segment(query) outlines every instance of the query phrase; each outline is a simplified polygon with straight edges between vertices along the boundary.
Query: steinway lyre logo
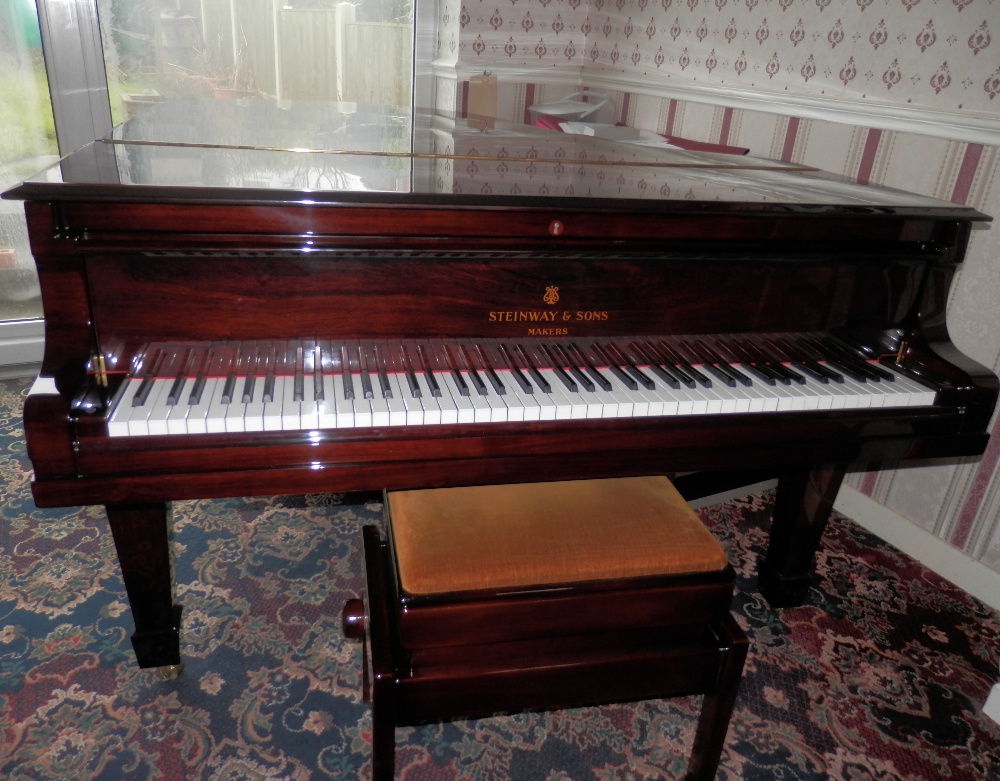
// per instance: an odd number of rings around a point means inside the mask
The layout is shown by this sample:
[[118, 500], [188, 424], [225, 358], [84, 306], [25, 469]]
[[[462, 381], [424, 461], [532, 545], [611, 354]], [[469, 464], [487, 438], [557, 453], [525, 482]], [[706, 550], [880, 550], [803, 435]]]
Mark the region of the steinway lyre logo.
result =
[[543, 297], [544, 302], [549, 305], [553, 305], [559, 301], [559, 288], [556, 286], [547, 286], [546, 291]]

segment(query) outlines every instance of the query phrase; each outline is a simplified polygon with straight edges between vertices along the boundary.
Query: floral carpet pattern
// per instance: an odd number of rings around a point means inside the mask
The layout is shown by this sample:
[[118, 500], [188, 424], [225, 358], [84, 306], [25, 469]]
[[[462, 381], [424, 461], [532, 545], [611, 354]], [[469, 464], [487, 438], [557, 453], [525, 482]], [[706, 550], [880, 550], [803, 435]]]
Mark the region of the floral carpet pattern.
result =
[[[380, 521], [379, 495], [326, 495], [175, 503], [173, 533], [178, 600], [183, 604], [183, 673], [173, 681], [137, 667], [130, 647], [131, 618], [102, 508], [39, 509], [33, 506], [20, 412], [28, 381], [0, 381], [0, 777], [9, 781], [163, 779], [167, 781], [309, 781], [369, 778], [371, 713], [361, 699], [360, 647], [340, 634], [340, 608], [362, 590], [361, 526]], [[751, 649], [719, 774], [721, 780], [1000, 781], [1000, 726], [980, 712], [998, 672], [1000, 616], [839, 515], [830, 522], [818, 564], [820, 579], [803, 607], [772, 611], [755, 590], [755, 567], [764, 548], [773, 495], [764, 492], [703, 509], [699, 513], [723, 544], [738, 575], [734, 612], [751, 639]], [[683, 776], [700, 698], [679, 698], [398, 729], [397, 778], [409, 781], [550, 781], [679, 779]]]

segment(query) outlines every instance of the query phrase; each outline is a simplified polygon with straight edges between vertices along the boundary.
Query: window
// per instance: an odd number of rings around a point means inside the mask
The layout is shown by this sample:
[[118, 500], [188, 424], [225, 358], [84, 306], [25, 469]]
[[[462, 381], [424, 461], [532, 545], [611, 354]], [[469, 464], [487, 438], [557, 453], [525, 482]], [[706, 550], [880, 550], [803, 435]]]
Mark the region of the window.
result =
[[[51, 164], [56, 156], [55, 132], [46, 79], [34, 0], [10, 0], [0, 5], [0, 105], [3, 109], [0, 113], [0, 190], [8, 188], [34, 172]], [[8, 322], [37, 318], [41, 312], [40, 298], [23, 217], [23, 206], [20, 202], [0, 201], [0, 320]]]
[[413, 0], [362, 0], [353, 3], [340, 0], [177, 0], [168, 3], [151, 0], [98, 0], [112, 113], [116, 124], [152, 102], [182, 96], [225, 98], [269, 97], [291, 100], [334, 100], [410, 107], [412, 99]]

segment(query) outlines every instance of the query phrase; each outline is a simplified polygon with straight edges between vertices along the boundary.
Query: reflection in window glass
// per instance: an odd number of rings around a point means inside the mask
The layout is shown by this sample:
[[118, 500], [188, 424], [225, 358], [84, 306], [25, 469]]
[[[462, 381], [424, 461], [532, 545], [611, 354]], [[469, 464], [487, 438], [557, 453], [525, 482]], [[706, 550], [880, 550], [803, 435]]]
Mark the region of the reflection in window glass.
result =
[[[0, 155], [0, 190], [7, 189], [55, 161], [57, 154], [54, 128], [39, 35], [39, 28], [34, 0], [4, 0], [0, 5]], [[0, 321], [37, 318], [41, 316], [40, 296], [32, 257], [30, 253], [22, 203], [14, 201], [0, 201]]]
[[290, 100], [333, 100], [406, 107], [411, 106], [413, 15], [413, 0], [361, 0], [352, 3], [339, 0], [98, 0], [114, 123], [119, 123], [151, 103], [182, 96], [225, 98], [266, 97]]

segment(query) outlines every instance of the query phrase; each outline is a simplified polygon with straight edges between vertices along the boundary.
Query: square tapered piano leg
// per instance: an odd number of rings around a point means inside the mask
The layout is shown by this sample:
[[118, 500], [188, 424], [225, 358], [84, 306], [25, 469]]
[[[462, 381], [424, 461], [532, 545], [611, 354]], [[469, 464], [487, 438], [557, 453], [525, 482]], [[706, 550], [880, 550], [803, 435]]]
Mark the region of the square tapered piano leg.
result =
[[835, 500], [846, 471], [846, 465], [833, 465], [813, 469], [791, 470], [782, 473], [779, 478], [767, 555], [759, 562], [758, 589], [772, 607], [789, 607], [803, 604], [814, 578], [814, 560]]
[[132, 642], [139, 666], [143, 668], [180, 666], [180, 630], [181, 606], [173, 604], [173, 581], [170, 563], [170, 551], [168, 529], [168, 505], [163, 503], [106, 505], [106, 509], [135, 625]]

